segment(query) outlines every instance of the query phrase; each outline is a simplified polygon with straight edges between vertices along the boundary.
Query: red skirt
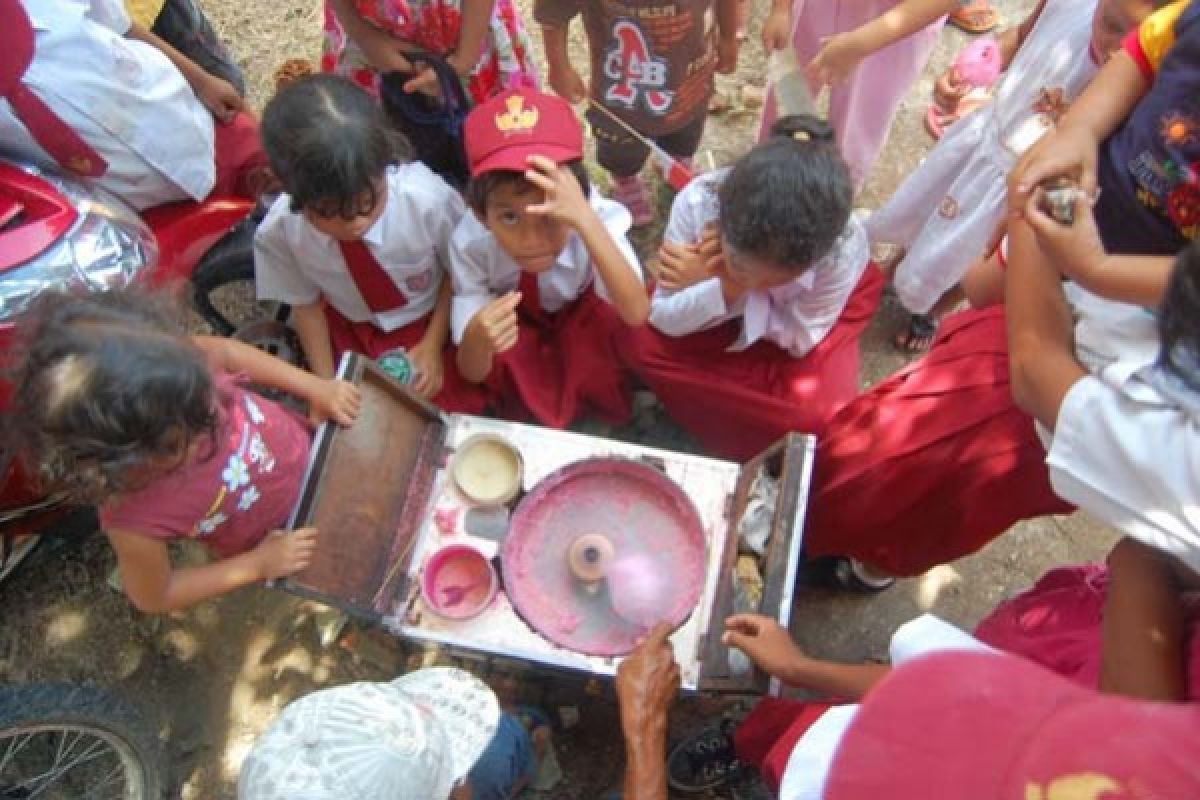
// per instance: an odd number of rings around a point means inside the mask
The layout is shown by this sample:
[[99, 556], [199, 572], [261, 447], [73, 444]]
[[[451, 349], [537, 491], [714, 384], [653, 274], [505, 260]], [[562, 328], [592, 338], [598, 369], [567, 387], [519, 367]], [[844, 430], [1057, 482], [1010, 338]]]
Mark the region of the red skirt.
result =
[[[420, 342], [428, 325], [428, 316], [390, 332], [385, 332], [369, 322], [351, 322], [326, 303], [324, 308], [336, 363], [346, 351], [357, 352], [374, 359], [387, 352], [401, 347], [411, 348]], [[486, 406], [486, 396], [481, 387], [470, 383], [461, 377], [456, 362], [456, 350], [450, 345], [443, 350], [443, 387], [431, 401], [443, 410], [451, 413], [482, 414]]]
[[269, 167], [269, 162], [261, 143], [258, 123], [254, 116], [246, 112], [240, 112], [228, 123], [214, 121], [214, 141], [216, 180], [209, 196], [217, 197], [231, 195], [253, 199], [262, 187]]
[[490, 407], [498, 416], [519, 421], [534, 420], [547, 427], [564, 428], [585, 412], [594, 414], [605, 422], [618, 425], [628, 422], [632, 413], [630, 385], [616, 353], [617, 332], [627, 327], [610, 304], [589, 289], [576, 300], [553, 314], [530, 315], [519, 309], [519, 336], [515, 347], [496, 357], [485, 384]]
[[859, 338], [877, 308], [884, 281], [875, 264], [869, 265], [834, 327], [820, 343], [803, 358], [795, 358], [770, 341], [760, 341], [743, 351], [732, 352], [727, 349], [740, 334], [741, 322], [735, 319], [717, 327], [680, 337], [671, 337], [648, 326], [627, 333], [622, 351], [631, 368], [662, 402], [671, 417], [698, 439], [711, 454], [743, 462], [755, 456], [792, 430], [822, 435], [831, 415], [858, 394]]
[[739, 760], [756, 768], [773, 795], [778, 795], [782, 778], [793, 750], [801, 738], [832, 705], [828, 703], [795, 701], [787, 699], [762, 698], [734, 732], [734, 744]]
[[817, 449], [804, 545], [809, 556], [848, 555], [899, 576], [915, 575], [978, 550], [1021, 519], [1074, 510], [1052, 492], [1043, 450], [1031, 418], [1014, 405], [1010, 391], [1004, 307], [968, 311], [946, 318], [929, 354], [843, 407], [832, 419]]

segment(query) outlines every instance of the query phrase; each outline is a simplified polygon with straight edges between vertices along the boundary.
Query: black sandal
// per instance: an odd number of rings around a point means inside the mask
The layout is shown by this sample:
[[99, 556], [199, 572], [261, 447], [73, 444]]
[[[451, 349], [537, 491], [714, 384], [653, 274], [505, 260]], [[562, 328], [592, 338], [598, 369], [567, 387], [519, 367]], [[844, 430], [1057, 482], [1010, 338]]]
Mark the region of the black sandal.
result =
[[803, 584], [865, 594], [870, 594], [884, 591], [892, 587], [897, 580], [891, 576], [874, 574], [867, 565], [852, 558], [829, 556], [804, 561], [801, 578]]
[[681, 741], [671, 752], [667, 760], [668, 783], [674, 790], [685, 793], [699, 793], [731, 782], [741, 774], [743, 767], [736, 755], [733, 738], [734, 723], [725, 719], [719, 726], [708, 728]]
[[939, 322], [937, 318], [930, 314], [911, 314], [905, 329], [896, 335], [892, 342], [896, 349], [904, 353], [913, 354], [928, 352], [937, 333]]

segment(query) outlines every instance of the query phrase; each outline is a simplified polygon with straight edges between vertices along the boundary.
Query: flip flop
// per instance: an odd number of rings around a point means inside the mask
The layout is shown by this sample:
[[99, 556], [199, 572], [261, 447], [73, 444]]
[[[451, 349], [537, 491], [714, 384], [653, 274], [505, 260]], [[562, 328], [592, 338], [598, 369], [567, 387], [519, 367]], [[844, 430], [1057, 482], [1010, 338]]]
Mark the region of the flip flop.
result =
[[969, 34], [979, 34], [991, 31], [999, 24], [999, 16], [988, 0], [968, 0], [949, 14], [949, 22], [956, 27]]
[[957, 71], [952, 65], [936, 79], [933, 88], [933, 98], [935, 103], [946, 112], [953, 111], [960, 102], [969, 94], [973, 87], [967, 82], [960, 79]]
[[948, 127], [966, 116], [973, 111], [987, 104], [991, 99], [990, 94], [983, 96], [969, 96], [958, 103], [953, 111], [945, 111], [936, 104], [931, 104], [927, 110], [924, 121], [927, 132], [936, 140], [940, 140]]
[[930, 314], [910, 314], [907, 324], [903, 330], [899, 331], [893, 339], [893, 346], [899, 351], [906, 354], [915, 354], [927, 352], [930, 348], [938, 329], [938, 320]]

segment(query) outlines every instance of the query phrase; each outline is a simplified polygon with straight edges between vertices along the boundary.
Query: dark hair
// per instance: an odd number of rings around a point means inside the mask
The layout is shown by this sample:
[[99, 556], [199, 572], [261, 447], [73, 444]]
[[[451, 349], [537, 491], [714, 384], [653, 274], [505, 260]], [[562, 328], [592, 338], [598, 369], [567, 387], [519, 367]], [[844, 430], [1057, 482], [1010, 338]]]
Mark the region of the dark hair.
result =
[[1163, 367], [1193, 390], [1200, 391], [1200, 242], [1192, 242], [1177, 256], [1158, 315], [1158, 326], [1161, 345], [1160, 361]]
[[[379, 104], [363, 89], [341, 76], [321, 74], [302, 78], [281, 88], [265, 107], [261, 128], [262, 142], [272, 167], [290, 198], [293, 213], [309, 207], [326, 217], [338, 216], [350, 219], [374, 207], [377, 201], [376, 184], [389, 166], [407, 161], [409, 149], [404, 137], [390, 126]], [[362, 207], [364, 195], [370, 199], [369, 209]]]
[[112, 495], [137, 489], [162, 474], [151, 469], [184, 452], [197, 435], [215, 440], [217, 416], [214, 386], [206, 358], [187, 338], [179, 308], [164, 297], [125, 290], [79, 295], [51, 291], [41, 296], [22, 319], [18, 332], [21, 357], [13, 374], [15, 391], [5, 438], [30, 464], [45, 489], [64, 492], [75, 503], [100, 503]]
[[[493, 170], [471, 179], [466, 187], [465, 196], [468, 206], [481, 216], [485, 214], [488, 198], [499, 187], [519, 182], [527, 183], [524, 173], [512, 170]], [[570, 170], [579, 183], [585, 197], [590, 194], [590, 181], [586, 168], [580, 158], [561, 164]]]
[[853, 187], [847, 166], [835, 146], [833, 129], [824, 121], [811, 115], [789, 115], [774, 122], [769, 139], [755, 147], [735, 163], [718, 190], [719, 227], [722, 237], [734, 250], [761, 258], [787, 269], [802, 272], [830, 252], [841, 235], [849, 217], [853, 198]]

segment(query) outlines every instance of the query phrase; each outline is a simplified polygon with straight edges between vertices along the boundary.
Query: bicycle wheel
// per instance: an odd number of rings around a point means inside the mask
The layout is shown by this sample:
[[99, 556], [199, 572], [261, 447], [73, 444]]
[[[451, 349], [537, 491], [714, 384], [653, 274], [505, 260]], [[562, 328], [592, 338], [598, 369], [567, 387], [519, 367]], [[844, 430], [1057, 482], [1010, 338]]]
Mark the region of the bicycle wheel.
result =
[[162, 800], [163, 794], [161, 746], [157, 737], [135, 710], [110, 693], [96, 688], [61, 684], [32, 684], [0, 687], [0, 797], [4, 800]]

